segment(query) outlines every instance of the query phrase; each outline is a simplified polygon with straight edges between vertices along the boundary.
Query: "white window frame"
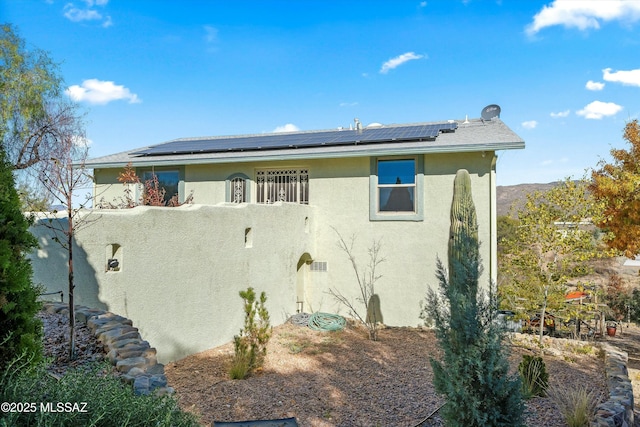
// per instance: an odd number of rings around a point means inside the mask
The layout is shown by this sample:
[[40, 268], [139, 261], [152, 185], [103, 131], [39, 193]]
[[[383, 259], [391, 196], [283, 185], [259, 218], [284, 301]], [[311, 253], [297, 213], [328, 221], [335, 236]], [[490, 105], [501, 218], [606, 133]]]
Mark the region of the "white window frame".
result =
[[[424, 160], [423, 156], [419, 155], [415, 156], [372, 157], [370, 164], [370, 221], [424, 221], [424, 202], [423, 198], [424, 190]], [[415, 167], [415, 176], [414, 183], [408, 184], [378, 184], [378, 165], [380, 161], [391, 161], [393, 160], [413, 160]], [[410, 187], [414, 188], [414, 211], [380, 211], [379, 188], [387, 188]]]

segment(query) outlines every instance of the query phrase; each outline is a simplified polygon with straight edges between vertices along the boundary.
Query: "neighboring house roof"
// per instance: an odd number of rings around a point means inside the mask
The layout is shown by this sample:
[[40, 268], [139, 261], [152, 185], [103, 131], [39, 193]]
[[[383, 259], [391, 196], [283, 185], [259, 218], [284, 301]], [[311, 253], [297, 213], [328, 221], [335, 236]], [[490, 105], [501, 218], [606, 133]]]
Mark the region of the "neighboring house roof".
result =
[[524, 141], [498, 118], [490, 120], [477, 119], [461, 121], [431, 122], [399, 125], [372, 126], [361, 129], [343, 129], [316, 131], [277, 133], [221, 137], [183, 138], [163, 143], [87, 160], [85, 166], [91, 168], [101, 168], [122, 167], [130, 162], [134, 166], [155, 165], [153, 166], [300, 159], [438, 153], [491, 151], [524, 148]]

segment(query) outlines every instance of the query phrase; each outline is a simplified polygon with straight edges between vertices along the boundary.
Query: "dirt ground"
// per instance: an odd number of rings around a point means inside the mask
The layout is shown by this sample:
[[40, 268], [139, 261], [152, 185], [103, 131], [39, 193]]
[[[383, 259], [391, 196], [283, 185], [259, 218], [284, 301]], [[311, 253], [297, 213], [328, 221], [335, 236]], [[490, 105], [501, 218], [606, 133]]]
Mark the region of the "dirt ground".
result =
[[[274, 327], [264, 367], [261, 371], [245, 380], [231, 380], [227, 372], [234, 351], [231, 343], [196, 354], [167, 365], [164, 369], [171, 386], [175, 388], [181, 406], [200, 415], [204, 425], [211, 426], [217, 421], [239, 421], [295, 417], [300, 426], [326, 427], [333, 426], [443, 426], [437, 410], [445, 401], [433, 390], [429, 359], [440, 355], [434, 333], [429, 330], [410, 328], [388, 328], [381, 331], [379, 342], [368, 341], [365, 330], [352, 326], [340, 332], [319, 332], [291, 324]], [[606, 391], [603, 362], [598, 355], [597, 347], [589, 345], [586, 352], [567, 349], [561, 353], [544, 355], [551, 384], [568, 390], [585, 386], [603, 399]], [[526, 402], [526, 425], [555, 427], [566, 426], [558, 409], [549, 397], [531, 399]], [[510, 362], [514, 372], [523, 355], [536, 351], [521, 342], [512, 346]]]

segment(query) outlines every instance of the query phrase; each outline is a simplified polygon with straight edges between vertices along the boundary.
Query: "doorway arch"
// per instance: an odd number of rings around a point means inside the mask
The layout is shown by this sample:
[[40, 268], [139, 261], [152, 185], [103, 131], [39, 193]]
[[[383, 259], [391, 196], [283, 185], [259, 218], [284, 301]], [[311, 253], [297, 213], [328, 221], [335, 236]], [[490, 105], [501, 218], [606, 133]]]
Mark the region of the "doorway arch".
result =
[[309, 267], [313, 260], [309, 253], [306, 252], [302, 254], [297, 263], [296, 282], [296, 312], [300, 313], [304, 312], [307, 299], [307, 292], [309, 285], [310, 278], [309, 271]]

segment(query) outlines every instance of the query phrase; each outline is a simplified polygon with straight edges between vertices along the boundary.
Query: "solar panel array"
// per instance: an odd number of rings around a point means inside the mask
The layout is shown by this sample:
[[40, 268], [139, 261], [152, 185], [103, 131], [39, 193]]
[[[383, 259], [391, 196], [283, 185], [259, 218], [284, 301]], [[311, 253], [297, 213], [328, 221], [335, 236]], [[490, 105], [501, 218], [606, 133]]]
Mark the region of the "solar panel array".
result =
[[427, 140], [434, 140], [440, 132], [453, 132], [457, 127], [457, 123], [446, 123], [385, 127], [367, 128], [356, 130], [341, 130], [289, 133], [278, 133], [259, 135], [228, 137], [220, 137], [208, 139], [188, 139], [176, 140], [154, 146], [132, 154], [147, 156], [178, 154], [190, 154], [235, 151], [264, 150], [344, 145]]

